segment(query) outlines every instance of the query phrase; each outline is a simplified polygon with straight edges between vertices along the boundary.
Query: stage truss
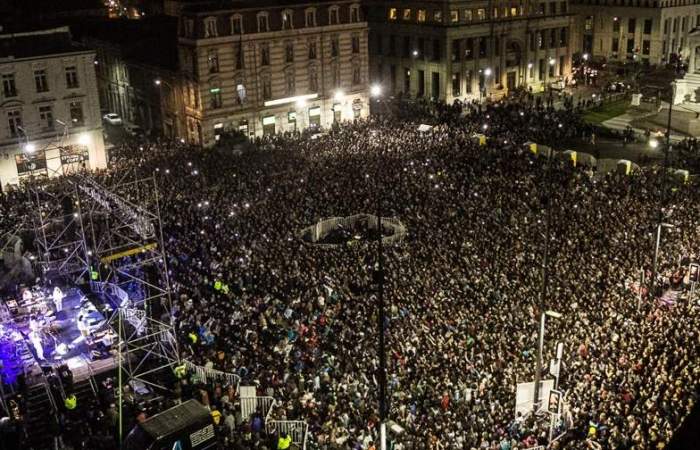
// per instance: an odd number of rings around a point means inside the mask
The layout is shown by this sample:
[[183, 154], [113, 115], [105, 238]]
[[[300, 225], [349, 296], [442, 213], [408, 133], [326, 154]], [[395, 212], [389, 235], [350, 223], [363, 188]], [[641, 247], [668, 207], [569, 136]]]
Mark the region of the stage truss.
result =
[[38, 180], [28, 186], [33, 209], [32, 214], [37, 246], [40, 254], [39, 263], [45, 277], [56, 276], [68, 277], [77, 284], [89, 281], [92, 291], [110, 299], [112, 307], [105, 311], [110, 325], [119, 338], [120, 376], [127, 382], [135, 380], [156, 388], [165, 389], [158, 375], [180, 361], [172, 318], [172, 305], [166, 255], [164, 250], [157, 184], [154, 177], [137, 178], [134, 172], [126, 172], [117, 177], [93, 177], [81, 171], [63, 178]]

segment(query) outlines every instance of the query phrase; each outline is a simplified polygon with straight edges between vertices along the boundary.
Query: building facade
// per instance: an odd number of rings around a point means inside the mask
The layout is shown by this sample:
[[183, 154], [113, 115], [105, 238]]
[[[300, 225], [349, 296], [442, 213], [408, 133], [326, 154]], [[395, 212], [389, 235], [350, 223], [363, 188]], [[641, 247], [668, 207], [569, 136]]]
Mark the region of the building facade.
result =
[[570, 41], [573, 19], [567, 0], [537, 2], [489, 0], [435, 0], [411, 1], [367, 0], [370, 32], [371, 78], [390, 93], [445, 100], [451, 102], [457, 99], [471, 100], [502, 96], [520, 87], [537, 92], [566, 79], [570, 75], [572, 56]]
[[0, 35], [0, 75], [2, 82], [0, 93], [0, 106], [2, 117], [0, 121], [0, 185], [4, 190], [10, 185], [16, 185], [29, 176], [49, 176], [60, 175], [82, 168], [96, 169], [106, 167], [106, 162], [94, 62], [96, 53], [72, 42], [68, 27], [40, 31]]
[[696, 26], [700, 26], [700, 0], [577, 0], [573, 7], [577, 15], [577, 35], [576, 50], [580, 52], [614, 61], [637, 61], [647, 64], [655, 65], [669, 62], [675, 57], [688, 58], [684, 51], [688, 35]]
[[336, 122], [368, 116], [368, 28], [359, 3], [354, 1], [320, 1], [304, 4], [262, 0], [250, 3], [255, 6], [223, 9], [205, 4], [193, 4], [182, 7], [179, 18], [179, 55], [180, 69], [186, 76], [185, 106], [187, 119], [187, 140], [208, 146], [216, 142], [223, 132], [237, 130], [251, 137], [303, 129], [316, 126], [327, 127]]

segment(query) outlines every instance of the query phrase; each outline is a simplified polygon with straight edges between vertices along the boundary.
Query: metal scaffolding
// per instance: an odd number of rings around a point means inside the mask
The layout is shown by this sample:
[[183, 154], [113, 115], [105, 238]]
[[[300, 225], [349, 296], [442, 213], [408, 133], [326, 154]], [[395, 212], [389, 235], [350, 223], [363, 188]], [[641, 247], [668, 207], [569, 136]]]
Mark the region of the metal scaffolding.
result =
[[157, 388], [165, 389], [158, 374], [180, 361], [172, 317], [172, 306], [166, 254], [164, 249], [157, 187], [155, 177], [138, 178], [130, 171], [111, 177], [106, 176], [92, 177], [81, 170], [63, 177], [34, 180], [27, 185], [32, 208], [31, 214], [42, 277], [47, 278], [68, 278], [76, 284], [90, 283], [91, 290], [107, 301], [103, 312], [119, 340], [120, 377], [127, 382], [136, 380]]
[[164, 249], [157, 184], [155, 178], [135, 178], [131, 173], [119, 179], [112, 179], [112, 184], [107, 187], [91, 178], [81, 177], [77, 187], [81, 197], [81, 214], [86, 237], [87, 260], [93, 288], [112, 299], [117, 306], [109, 320], [119, 338], [120, 346], [120, 368], [126, 381], [136, 380], [157, 388], [166, 389], [157, 375], [180, 361], [172, 317], [172, 304], [166, 254]]

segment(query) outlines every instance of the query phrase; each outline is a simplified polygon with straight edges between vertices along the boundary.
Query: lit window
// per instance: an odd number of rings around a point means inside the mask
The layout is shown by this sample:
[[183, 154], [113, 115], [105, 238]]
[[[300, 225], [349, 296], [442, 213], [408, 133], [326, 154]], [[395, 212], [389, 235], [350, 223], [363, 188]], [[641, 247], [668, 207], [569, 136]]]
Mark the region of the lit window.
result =
[[471, 22], [473, 18], [472, 15], [472, 10], [470, 9], [465, 9], [464, 12], [464, 20], [468, 22]]
[[390, 8], [389, 11], [389, 15], [388, 13], [389, 20], [396, 20], [397, 18], [397, 9], [395, 8]]
[[411, 20], [411, 9], [404, 9], [403, 12], [403, 20], [406, 21]]
[[451, 10], [450, 13], [451, 21], [452, 23], [456, 23], [459, 22], [459, 14], [458, 10]]
[[422, 9], [419, 9], [417, 12], [417, 21], [420, 22], [425, 22], [426, 20], [426, 10]]
[[437, 22], [442, 22], [442, 12], [443, 11], [437, 10], [435, 11], [434, 12], [434, 21]]
[[293, 18], [292, 11], [290, 10], [285, 10], [282, 14], [282, 28], [283, 30], [292, 29], [293, 27]]

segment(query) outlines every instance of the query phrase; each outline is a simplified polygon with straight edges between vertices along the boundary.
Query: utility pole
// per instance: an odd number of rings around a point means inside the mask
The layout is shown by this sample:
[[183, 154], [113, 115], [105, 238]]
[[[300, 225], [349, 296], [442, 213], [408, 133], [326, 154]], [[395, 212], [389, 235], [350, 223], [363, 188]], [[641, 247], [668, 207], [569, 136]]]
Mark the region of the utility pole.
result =
[[538, 337], [538, 344], [534, 388], [533, 412], [537, 411], [539, 404], [541, 377], [541, 372], [543, 355], [544, 333], [546, 310], [545, 304], [548, 284], [548, 268], [551, 214], [551, 195], [552, 191], [550, 182], [551, 158], [552, 152], [549, 153], [548, 159], [548, 163], [545, 175], [546, 191], [545, 204], [545, 229], [542, 268], [541, 286], [539, 302], [540, 314], [540, 323]]
[[661, 197], [658, 211], [657, 236], [654, 251], [652, 273], [650, 284], [650, 293], [652, 300], [655, 296], [657, 272], [658, 256], [661, 234], [661, 228], [663, 227], [664, 217], [663, 209], [666, 202], [666, 184], [668, 172], [669, 156], [671, 149], [671, 133], [672, 109], [676, 88], [675, 82], [673, 82], [671, 98], [669, 100], [669, 106], [666, 137], [666, 148], [664, 154], [664, 159], [661, 189]]

